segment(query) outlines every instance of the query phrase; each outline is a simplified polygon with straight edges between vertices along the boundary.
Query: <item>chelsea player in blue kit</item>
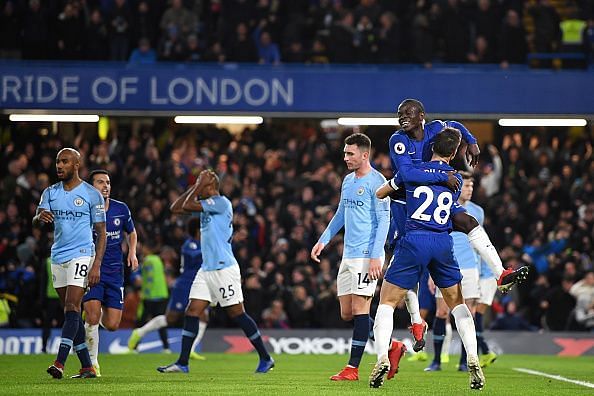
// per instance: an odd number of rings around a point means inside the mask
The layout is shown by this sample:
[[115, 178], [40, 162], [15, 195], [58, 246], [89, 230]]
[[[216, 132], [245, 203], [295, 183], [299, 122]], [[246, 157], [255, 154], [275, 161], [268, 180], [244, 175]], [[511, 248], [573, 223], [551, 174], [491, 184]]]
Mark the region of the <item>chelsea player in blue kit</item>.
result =
[[92, 363], [98, 377], [101, 376], [98, 360], [99, 336], [99, 324], [109, 331], [114, 331], [118, 329], [121, 321], [124, 298], [124, 275], [122, 245], [125, 232], [127, 236], [128, 247], [127, 264], [133, 272], [138, 268], [137, 249], [137, 235], [130, 211], [126, 204], [110, 197], [111, 191], [111, 182], [109, 174], [106, 170], [93, 170], [89, 176], [89, 181], [101, 194], [105, 202], [107, 243], [101, 267], [100, 282], [88, 291], [83, 298], [83, 306], [85, 313], [85, 321], [86, 341], [89, 348]]
[[[311, 252], [311, 256], [314, 261], [319, 262], [318, 256], [334, 235], [344, 227], [345, 231], [343, 256], [337, 275], [337, 293], [340, 303], [342, 320], [354, 322], [350, 358], [346, 367], [330, 379], [336, 381], [358, 381], [358, 368], [369, 337], [371, 322], [369, 314], [371, 302], [385, 257], [384, 246], [389, 226], [389, 203], [387, 199], [378, 199], [374, 193], [385, 181], [383, 175], [371, 167], [370, 161], [371, 141], [365, 134], [356, 133], [345, 138], [344, 157], [347, 167], [351, 172], [343, 180], [339, 205], [337, 211]], [[392, 378], [397, 370], [399, 360], [405, 351], [404, 345], [394, 340], [390, 346], [390, 355], [394, 369], [390, 374]]]
[[[374, 328], [378, 360], [370, 376], [369, 383], [371, 387], [380, 387], [384, 381], [384, 377], [390, 369], [388, 353], [393, 327], [393, 318], [395, 307], [403, 300], [408, 290], [414, 288], [420, 280], [423, 270], [427, 268], [436, 285], [440, 288], [446, 302], [451, 309], [456, 322], [458, 331], [468, 354], [468, 362], [471, 389], [483, 389], [485, 380], [479, 363], [477, 352], [476, 336], [472, 314], [464, 303], [460, 284], [462, 277], [458, 264], [453, 254], [453, 242], [449, 233], [452, 229], [452, 216], [465, 210], [456, 202], [460, 192], [453, 193], [447, 187], [440, 185], [425, 185], [405, 180], [407, 216], [405, 226], [405, 234], [398, 242], [392, 262], [386, 272], [380, 294], [380, 303], [376, 315]], [[419, 164], [416, 169], [423, 172], [446, 174], [454, 170], [448, 165], [456, 153], [461, 140], [461, 132], [452, 128], [446, 128], [435, 137], [432, 147], [433, 154], [430, 162]], [[460, 176], [455, 174], [461, 183]]]
[[[128, 342], [128, 346], [131, 351], [135, 350], [142, 338], [148, 333], [165, 327], [174, 325], [180, 321], [188, 305], [190, 290], [195, 277], [202, 264], [202, 253], [200, 241], [200, 220], [196, 217], [191, 217], [187, 223], [187, 227], [188, 237], [183, 244], [181, 248], [181, 254], [180, 275], [176, 280], [170, 295], [168, 306], [164, 315], [157, 316], [148, 321], [145, 325], [133, 331]], [[204, 335], [208, 321], [208, 310], [205, 310], [200, 317], [198, 332], [191, 349], [190, 358], [197, 360], [204, 360], [204, 357], [195, 352], [196, 347], [200, 342]], [[179, 196], [171, 206], [171, 211], [176, 214], [185, 214], [182, 208], [183, 203], [187, 194], [191, 191], [191, 187], [187, 192]]]
[[[472, 167], [477, 164], [480, 151], [475, 139], [463, 125], [455, 121], [444, 121], [435, 120], [431, 122], [425, 123], [425, 111], [422, 103], [414, 99], [406, 99], [398, 107], [398, 120], [402, 129], [394, 133], [390, 138], [389, 143], [391, 163], [394, 174], [399, 174], [402, 181], [420, 183], [428, 185], [446, 185], [451, 191], [459, 187], [451, 172], [430, 174], [423, 172], [413, 166], [431, 158], [431, 144], [439, 133], [446, 127], [452, 127], [458, 129], [461, 133], [462, 138], [468, 144], [466, 153]], [[515, 271], [511, 269], [504, 270], [498, 254], [485, 231], [473, 217], [464, 212], [459, 212], [452, 217], [453, 226], [455, 230], [463, 232], [467, 235], [472, 246], [489, 266], [498, 280], [498, 285], [501, 290], [506, 291], [514, 284], [525, 279], [528, 271], [527, 267], [523, 267]], [[390, 233], [388, 238], [391, 245], [395, 247], [405, 232], [406, 208], [406, 203], [404, 199], [404, 189], [400, 188], [392, 195], [393, 199], [391, 206], [392, 220]], [[419, 314], [418, 301], [414, 293], [409, 292], [405, 300], [408, 310], [411, 314], [411, 331], [415, 340], [413, 351], [420, 351], [425, 344], [424, 337], [427, 327]], [[429, 294], [426, 282], [422, 282], [420, 286], [421, 299]]]
[[[85, 329], [80, 312], [83, 295], [87, 286], [94, 286], [100, 282], [100, 268], [105, 248], [106, 238], [104, 199], [94, 187], [80, 179], [79, 170], [81, 163], [80, 153], [72, 148], [64, 148], [58, 152], [56, 160], [56, 169], [59, 182], [47, 188], [43, 191], [36, 215], [33, 219], [33, 226], [40, 227], [46, 224], [54, 224], [54, 242], [51, 249], [51, 267], [53, 284], [64, 308], [65, 318], [62, 330], [62, 336], [56, 360], [47, 370], [52, 377], [58, 379], [62, 378], [66, 360], [71, 349], [75, 349], [83, 368], [72, 378], [92, 378], [96, 376], [85, 341]], [[93, 242], [93, 230], [98, 235]]]
[[274, 367], [274, 361], [267, 351], [257, 326], [253, 319], [246, 313], [243, 304], [240, 269], [232, 250], [233, 222], [233, 212], [232, 205], [228, 198], [221, 196], [219, 190], [220, 186], [218, 177], [213, 171], [203, 170], [196, 183], [185, 199], [182, 208], [186, 212], [200, 212], [201, 240], [203, 263], [194, 280], [189, 295], [190, 303], [186, 309], [182, 335], [182, 346], [179, 358], [175, 363], [165, 366], [161, 366], [157, 370], [164, 373], [178, 372], [189, 373], [188, 362], [192, 346], [198, 332], [200, 315], [212, 304], [220, 304], [243, 331], [258, 353], [260, 360], [255, 373], [266, 373]]

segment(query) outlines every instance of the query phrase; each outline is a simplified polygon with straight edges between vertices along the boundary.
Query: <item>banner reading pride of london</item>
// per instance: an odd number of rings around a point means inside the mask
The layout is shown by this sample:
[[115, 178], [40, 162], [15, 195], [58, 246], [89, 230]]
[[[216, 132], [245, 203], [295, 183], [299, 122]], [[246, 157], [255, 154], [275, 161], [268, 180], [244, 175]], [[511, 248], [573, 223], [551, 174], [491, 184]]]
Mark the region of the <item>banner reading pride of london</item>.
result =
[[501, 70], [494, 66], [466, 68], [442, 66], [429, 71], [417, 66], [326, 66], [202, 65], [163, 63], [152, 65], [131, 65], [122, 63], [64, 62], [0, 62], [0, 110], [27, 109], [94, 111], [155, 111], [187, 113], [214, 112], [304, 113], [333, 114], [345, 113], [382, 114], [392, 113], [403, 98], [414, 97], [423, 101], [430, 114], [594, 114], [594, 103], [590, 96], [594, 89], [594, 77], [586, 71], [561, 71], [517, 69]]

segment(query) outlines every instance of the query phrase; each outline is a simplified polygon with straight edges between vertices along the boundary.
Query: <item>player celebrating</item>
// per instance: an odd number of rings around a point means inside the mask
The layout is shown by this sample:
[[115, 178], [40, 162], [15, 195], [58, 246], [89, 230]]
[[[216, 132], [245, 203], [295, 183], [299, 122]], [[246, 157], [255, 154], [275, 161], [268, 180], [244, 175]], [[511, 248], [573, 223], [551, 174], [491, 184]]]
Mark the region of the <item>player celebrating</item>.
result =
[[[343, 258], [337, 276], [337, 292], [341, 309], [341, 318], [346, 321], [353, 320], [354, 324], [350, 358], [347, 367], [329, 379], [336, 381], [348, 380], [358, 380], [358, 369], [370, 333], [370, 303], [380, 276], [385, 255], [384, 248], [389, 225], [389, 207], [387, 199], [377, 199], [374, 192], [385, 182], [385, 178], [370, 165], [371, 141], [365, 134], [356, 133], [345, 138], [344, 159], [350, 172], [343, 180], [339, 205], [337, 211], [311, 252], [313, 261], [320, 262], [318, 256], [336, 233], [345, 227]], [[396, 373], [399, 361], [405, 350], [403, 343], [392, 341], [390, 355], [394, 369], [391, 376]]]
[[[405, 226], [405, 235], [398, 243], [393, 260], [399, 265], [391, 265], [386, 272], [380, 294], [380, 304], [377, 311], [374, 329], [378, 360], [370, 376], [369, 383], [371, 387], [379, 387], [383, 384], [385, 375], [390, 369], [390, 362], [387, 356], [393, 327], [394, 310], [409, 290], [418, 284], [424, 268], [428, 268], [431, 276], [441, 291], [456, 321], [458, 331], [468, 354], [468, 362], [471, 389], [483, 389], [485, 380], [478, 359], [475, 330], [472, 315], [464, 303], [460, 283], [462, 276], [453, 253], [453, 244], [449, 233], [452, 229], [451, 214], [465, 210], [456, 203], [459, 193], [452, 193], [448, 188], [440, 185], [427, 186], [405, 181], [407, 216]], [[448, 127], [437, 135], [432, 147], [433, 155], [430, 162], [420, 164], [417, 170], [432, 173], [446, 174], [454, 170], [448, 165], [456, 153], [462, 137], [458, 130]], [[389, 184], [381, 189], [390, 189]]]
[[231, 244], [233, 232], [232, 222], [233, 214], [231, 202], [219, 193], [219, 180], [215, 172], [204, 170], [183, 203], [182, 209], [187, 212], [200, 212], [201, 236], [201, 243], [203, 254], [203, 263], [195, 278], [190, 291], [190, 302], [186, 310], [182, 336], [182, 348], [179, 358], [175, 363], [165, 366], [161, 366], [157, 370], [164, 373], [178, 372], [189, 373], [188, 361], [192, 346], [198, 331], [200, 317], [211, 303], [220, 304], [231, 318], [240, 326], [258, 353], [260, 360], [255, 373], [266, 373], [274, 367], [275, 362], [266, 350], [262, 338], [255, 322], [244, 310], [239, 265], [233, 254]]
[[[438, 184], [445, 184], [452, 190], [456, 187], [454, 178], [449, 173], [427, 173], [413, 166], [431, 158], [431, 145], [436, 136], [446, 127], [453, 127], [460, 131], [464, 140], [468, 143], [466, 153], [472, 167], [477, 164], [480, 151], [476, 140], [463, 125], [455, 121], [445, 121], [435, 120], [431, 122], [425, 123], [425, 112], [423, 104], [419, 101], [414, 99], [406, 99], [399, 105], [397, 114], [400, 125], [402, 129], [394, 133], [389, 140], [391, 164], [394, 174], [398, 173], [403, 182], [421, 183], [427, 185]], [[495, 248], [484, 230], [473, 217], [464, 212], [460, 212], [451, 217], [454, 229], [467, 234], [472, 246], [489, 266], [498, 280], [498, 287], [503, 291], [507, 291], [516, 283], [526, 279], [528, 267], [522, 267], [515, 271], [511, 269], [505, 270]], [[406, 208], [404, 199], [405, 193], [403, 188], [399, 188], [394, 195], [394, 199], [391, 206], [394, 234], [388, 237], [396, 241], [391, 244], [396, 245], [398, 240], [405, 231]], [[425, 323], [417, 323], [413, 321], [411, 330], [415, 339], [413, 350], [417, 351], [421, 349], [424, 344], [424, 335], [427, 327]], [[409, 312], [418, 312], [418, 300], [408, 297], [406, 301]]]
[[[200, 222], [199, 218], [191, 217], [187, 224], [188, 237], [182, 246], [181, 251], [181, 258], [180, 275], [177, 279], [172, 290], [167, 309], [165, 315], [160, 315], [153, 318], [140, 328], [133, 331], [127, 345], [131, 351], [135, 349], [143, 337], [149, 332], [173, 325], [179, 322], [188, 304], [190, 291], [193, 282], [196, 275], [202, 264], [202, 252], [200, 242]], [[204, 357], [195, 352], [196, 347], [202, 339], [208, 323], [208, 310], [206, 309], [200, 317], [197, 336], [191, 349], [190, 358], [198, 360], [204, 360]], [[183, 203], [187, 195], [191, 190], [193, 185], [171, 205], [171, 211], [176, 214], [185, 214], [182, 208]]]
[[[477, 301], [480, 295], [479, 290], [479, 265], [480, 259], [470, 245], [467, 234], [455, 231], [451, 233], [453, 242], [454, 254], [459, 266], [462, 274], [461, 290], [466, 304], [473, 315], [475, 311]], [[435, 353], [433, 361], [424, 371], [441, 371], [442, 346], [449, 344], [444, 342], [446, 335], [446, 322], [450, 313], [449, 309], [441, 293], [438, 289], [435, 296], [437, 309], [433, 327], [434, 353]], [[472, 174], [465, 172], [461, 173], [463, 180], [463, 184], [458, 202], [469, 214], [473, 216], [482, 224], [484, 216], [484, 212], [481, 207], [470, 201], [473, 191], [473, 181]], [[463, 347], [460, 357], [459, 371], [467, 371], [466, 358], [466, 354]], [[445, 349], [446, 355], [449, 349]]]
[[[44, 190], [32, 225], [38, 227], [47, 224], [54, 223], [54, 242], [51, 249], [51, 268], [54, 286], [64, 307], [65, 318], [62, 330], [62, 336], [56, 360], [46, 371], [54, 378], [59, 379], [63, 377], [64, 366], [71, 348], [76, 351], [82, 366], [80, 373], [72, 378], [91, 378], [96, 377], [85, 341], [85, 330], [80, 311], [81, 303], [87, 284], [92, 287], [100, 282], [100, 268], [105, 249], [106, 235], [104, 200], [98, 191], [79, 177], [79, 169], [82, 161], [79, 152], [71, 148], [64, 148], [58, 152], [56, 160], [57, 177], [60, 181]], [[93, 243], [93, 229], [98, 237]]]
[[98, 377], [101, 376], [98, 360], [99, 336], [99, 324], [110, 331], [118, 330], [121, 319], [124, 299], [124, 275], [122, 246], [123, 232], [127, 234], [128, 247], [127, 264], [134, 272], [138, 266], [138, 260], [136, 256], [137, 244], [137, 235], [129, 208], [123, 202], [110, 198], [111, 184], [109, 173], [105, 170], [95, 170], [90, 173], [89, 181], [101, 194], [105, 202], [107, 243], [101, 267], [100, 282], [89, 290], [83, 298], [83, 306], [85, 313], [85, 322], [86, 340], [89, 350], [92, 364]]

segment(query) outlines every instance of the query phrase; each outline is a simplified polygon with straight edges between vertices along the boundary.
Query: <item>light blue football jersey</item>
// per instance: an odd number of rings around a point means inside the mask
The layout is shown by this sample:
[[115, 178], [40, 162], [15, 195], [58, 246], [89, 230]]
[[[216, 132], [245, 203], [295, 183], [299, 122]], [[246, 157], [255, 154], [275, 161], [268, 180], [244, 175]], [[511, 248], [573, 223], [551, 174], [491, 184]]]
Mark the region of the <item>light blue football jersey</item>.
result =
[[334, 216], [318, 241], [326, 245], [339, 230], [345, 227], [343, 258], [380, 258], [385, 254], [384, 247], [388, 231], [390, 219], [389, 199], [378, 199], [375, 195], [376, 190], [386, 181], [383, 175], [373, 168], [369, 173], [360, 178], [356, 177], [354, 172], [347, 175], [343, 181], [339, 206]]
[[238, 264], [232, 250], [233, 221], [233, 211], [231, 202], [226, 197], [218, 195], [200, 201], [203, 210], [200, 214], [201, 226], [201, 238], [200, 242], [202, 249], [202, 255], [203, 261], [201, 271], [211, 271], [218, 270]]
[[[475, 268], [480, 270], [480, 264], [481, 260], [479, 255], [472, 247], [469, 241], [467, 234], [455, 231], [451, 233], [454, 244], [454, 254], [458, 262], [461, 269], [470, 269]], [[463, 206], [469, 214], [476, 218], [479, 224], [483, 225], [484, 213], [483, 208], [468, 200]]]
[[82, 256], [92, 256], [95, 252], [95, 247], [93, 239], [93, 224], [107, 221], [104, 206], [104, 200], [98, 190], [88, 183], [83, 181], [80, 185], [69, 191], [64, 190], [62, 181], [45, 189], [42, 194], [39, 207], [51, 211], [54, 217], [54, 242], [51, 249], [51, 259], [53, 264], [61, 264]]

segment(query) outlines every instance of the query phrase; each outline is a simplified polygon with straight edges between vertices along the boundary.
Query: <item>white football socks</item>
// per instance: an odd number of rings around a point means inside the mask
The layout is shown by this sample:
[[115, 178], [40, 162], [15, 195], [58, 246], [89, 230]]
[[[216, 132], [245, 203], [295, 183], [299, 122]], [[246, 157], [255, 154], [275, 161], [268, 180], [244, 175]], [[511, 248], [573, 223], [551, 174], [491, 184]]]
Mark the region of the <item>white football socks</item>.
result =
[[473, 248], [478, 252], [481, 257], [487, 264], [498, 280], [504, 270], [502, 263], [497, 251], [491, 242], [483, 227], [479, 225], [469, 232], [468, 235], [469, 240]]
[[375, 344], [378, 361], [380, 361], [383, 357], [387, 357], [390, 347], [392, 337], [394, 308], [385, 304], [380, 304], [376, 313], [374, 326]]
[[457, 330], [459, 334], [467, 353], [468, 359], [478, 359], [478, 352], [477, 347], [476, 332], [473, 317], [466, 304], [460, 304], [453, 308], [451, 312], [455, 319]]
[[198, 344], [199, 344], [205, 333], [205, 331], [207, 327], [207, 322], [201, 321], [199, 321], [199, 326], [198, 333], [195, 339], [191, 349], [192, 353], [196, 348]]
[[450, 323], [446, 321], [446, 325], [445, 329], [446, 329], [442, 347], [442, 354], [449, 354], [450, 347], [452, 338], [452, 327]]
[[167, 326], [167, 321], [165, 315], [160, 315], [155, 317], [150, 320], [143, 326], [137, 329], [138, 333], [141, 338], [147, 334], [152, 331], [158, 330], [162, 328]]
[[405, 302], [406, 306], [411, 318], [411, 323], [418, 323], [418, 324], [422, 323], [422, 318], [420, 314], [419, 304], [417, 294], [412, 290], [408, 290], [405, 296]]
[[98, 365], [98, 357], [99, 335], [99, 325], [91, 325], [85, 322], [85, 340], [88, 348], [91, 361], [92, 365]]

